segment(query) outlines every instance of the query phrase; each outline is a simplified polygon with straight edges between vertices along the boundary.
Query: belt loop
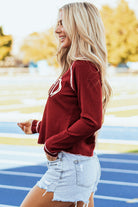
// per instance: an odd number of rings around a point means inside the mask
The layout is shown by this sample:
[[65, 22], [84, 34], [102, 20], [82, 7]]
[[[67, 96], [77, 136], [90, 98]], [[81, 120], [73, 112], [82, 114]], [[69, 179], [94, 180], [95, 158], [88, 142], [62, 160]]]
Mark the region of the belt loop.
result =
[[61, 154], [60, 161], [62, 161], [63, 156], [63, 152], [61, 150]]

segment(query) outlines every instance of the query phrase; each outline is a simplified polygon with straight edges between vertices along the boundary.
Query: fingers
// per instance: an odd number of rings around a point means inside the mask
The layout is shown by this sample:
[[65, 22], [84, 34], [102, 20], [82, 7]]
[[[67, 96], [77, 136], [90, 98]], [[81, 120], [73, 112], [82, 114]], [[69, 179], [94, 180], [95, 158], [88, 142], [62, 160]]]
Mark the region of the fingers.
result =
[[17, 123], [17, 124], [24, 132], [24, 124], [22, 123]]
[[57, 160], [57, 157], [53, 157], [46, 153], [46, 156], [49, 161], [53, 161]]
[[31, 121], [27, 121], [25, 122], [21, 122], [16, 124], [24, 131], [24, 133], [28, 134], [32, 134], [31, 127]]
[[17, 123], [18, 126], [22, 128], [23, 127], [30, 127], [32, 123], [33, 120], [27, 120], [29, 121], [21, 122]]
[[31, 125], [31, 122], [29, 121], [25, 121], [27, 122], [23, 122], [17, 123], [19, 127], [21, 127], [26, 126], [26, 127]]

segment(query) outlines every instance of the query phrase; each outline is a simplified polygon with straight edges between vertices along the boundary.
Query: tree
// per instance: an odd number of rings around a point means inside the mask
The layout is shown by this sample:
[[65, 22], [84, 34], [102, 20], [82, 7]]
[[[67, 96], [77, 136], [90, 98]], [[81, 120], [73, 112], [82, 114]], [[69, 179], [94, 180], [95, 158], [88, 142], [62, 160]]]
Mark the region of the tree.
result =
[[0, 36], [3, 36], [4, 35], [3, 30], [2, 26], [1, 28], [0, 26]]
[[2, 27], [0, 27], [0, 60], [2, 60], [7, 56], [9, 56], [12, 48], [12, 36], [10, 35], [4, 35]]
[[56, 37], [55, 39], [53, 28], [52, 28], [45, 32], [39, 33], [35, 32], [29, 35], [24, 41], [20, 49], [21, 52], [23, 57], [23, 61], [24, 63], [28, 63], [28, 62], [32, 61], [36, 62], [40, 60], [47, 60], [48, 64], [57, 67], [58, 65], [57, 61], [56, 60], [56, 54], [57, 48]]
[[133, 11], [129, 9], [128, 4], [125, 0], [120, 0], [119, 4], [118, 5], [115, 9], [112, 9], [108, 6], [103, 6], [101, 10], [101, 13], [105, 27], [106, 36], [106, 40], [108, 55], [108, 59], [109, 63], [116, 65], [120, 63], [124, 63], [128, 61], [138, 61], [138, 22], [134, 12]]

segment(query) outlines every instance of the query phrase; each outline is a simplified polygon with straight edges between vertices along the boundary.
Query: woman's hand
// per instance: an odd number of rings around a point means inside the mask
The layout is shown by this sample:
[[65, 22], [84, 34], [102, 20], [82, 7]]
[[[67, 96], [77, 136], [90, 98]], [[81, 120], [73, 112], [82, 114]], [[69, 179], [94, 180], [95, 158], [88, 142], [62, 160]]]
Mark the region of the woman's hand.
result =
[[32, 119], [29, 120], [25, 122], [21, 122], [16, 124], [24, 131], [25, 134], [32, 134], [31, 128], [32, 124], [33, 119], [32, 121]]
[[47, 160], [52, 161], [58, 160], [57, 159], [57, 157], [53, 157], [46, 153]]

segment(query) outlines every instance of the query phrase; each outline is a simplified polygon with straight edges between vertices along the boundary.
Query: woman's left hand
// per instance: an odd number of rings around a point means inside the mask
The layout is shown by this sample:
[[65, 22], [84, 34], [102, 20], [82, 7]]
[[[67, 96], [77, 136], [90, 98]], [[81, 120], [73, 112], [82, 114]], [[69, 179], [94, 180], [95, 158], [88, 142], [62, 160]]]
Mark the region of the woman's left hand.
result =
[[50, 155], [46, 153], [46, 156], [49, 161], [53, 161], [57, 160], [57, 157], [50, 156]]

